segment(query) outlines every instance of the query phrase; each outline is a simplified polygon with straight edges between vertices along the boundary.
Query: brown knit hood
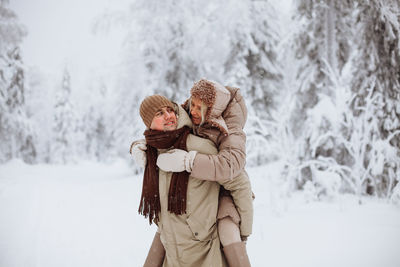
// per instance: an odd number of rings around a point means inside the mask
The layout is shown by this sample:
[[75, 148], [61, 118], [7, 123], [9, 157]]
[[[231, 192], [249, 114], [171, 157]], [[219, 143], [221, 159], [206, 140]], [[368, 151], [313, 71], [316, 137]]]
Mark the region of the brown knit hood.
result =
[[[227, 125], [225, 121], [222, 117], [222, 114], [225, 110], [228, 104], [231, 99], [231, 92], [222, 85], [216, 82], [204, 79], [202, 79], [192, 85], [194, 86], [191, 89], [191, 97], [201, 99], [204, 104], [208, 107], [205, 117], [205, 123], [208, 123], [218, 128], [221, 132], [225, 134], [229, 134]], [[189, 110], [189, 99], [182, 106], [187, 110]]]

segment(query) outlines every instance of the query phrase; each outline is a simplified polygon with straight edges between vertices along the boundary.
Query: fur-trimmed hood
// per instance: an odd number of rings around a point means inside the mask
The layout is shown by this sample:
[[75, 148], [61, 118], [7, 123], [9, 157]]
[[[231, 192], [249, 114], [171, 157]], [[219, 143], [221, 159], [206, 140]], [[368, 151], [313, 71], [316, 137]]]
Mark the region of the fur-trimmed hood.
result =
[[[205, 115], [205, 123], [208, 123], [217, 128], [224, 134], [229, 134], [228, 127], [225, 121], [222, 116], [222, 113], [226, 110], [227, 106], [231, 99], [231, 92], [226, 88], [222, 85], [214, 81], [206, 80], [207, 79], [202, 79], [192, 85], [194, 86], [191, 89], [191, 96], [202, 100], [202, 101], [207, 107], [207, 111]], [[183, 105], [184, 109], [189, 111], [189, 98]]]

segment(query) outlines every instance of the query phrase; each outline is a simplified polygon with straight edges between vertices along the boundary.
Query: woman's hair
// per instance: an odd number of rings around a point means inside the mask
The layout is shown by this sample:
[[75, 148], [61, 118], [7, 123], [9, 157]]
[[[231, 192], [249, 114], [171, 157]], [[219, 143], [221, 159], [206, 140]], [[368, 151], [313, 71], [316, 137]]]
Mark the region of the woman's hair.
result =
[[[203, 102], [205, 101], [201, 101], [201, 121], [200, 125], [202, 125], [205, 121], [206, 120], [205, 116], [208, 108], [207, 105]], [[189, 116], [191, 116], [191, 106], [192, 96], [189, 100]]]

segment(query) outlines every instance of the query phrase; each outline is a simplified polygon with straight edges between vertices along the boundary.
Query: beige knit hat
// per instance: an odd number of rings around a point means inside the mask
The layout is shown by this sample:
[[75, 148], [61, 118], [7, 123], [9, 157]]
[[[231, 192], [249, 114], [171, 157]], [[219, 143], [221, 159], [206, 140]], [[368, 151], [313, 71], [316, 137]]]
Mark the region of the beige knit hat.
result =
[[153, 95], [145, 98], [142, 102], [140, 106], [140, 115], [145, 125], [149, 128], [150, 128], [151, 124], [156, 112], [163, 107], [170, 107], [174, 110], [174, 106], [172, 102], [165, 97], [161, 95]]

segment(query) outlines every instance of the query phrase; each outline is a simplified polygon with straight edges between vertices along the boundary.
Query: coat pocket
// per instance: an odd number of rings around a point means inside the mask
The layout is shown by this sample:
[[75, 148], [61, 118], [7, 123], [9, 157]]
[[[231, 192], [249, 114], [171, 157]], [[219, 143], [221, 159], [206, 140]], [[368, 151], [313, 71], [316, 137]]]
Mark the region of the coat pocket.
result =
[[216, 221], [215, 217], [213, 220], [207, 219], [198, 220], [195, 216], [189, 216], [186, 221], [192, 233], [192, 236], [194, 240], [202, 241], [206, 241], [215, 239], [217, 236], [217, 232]]

